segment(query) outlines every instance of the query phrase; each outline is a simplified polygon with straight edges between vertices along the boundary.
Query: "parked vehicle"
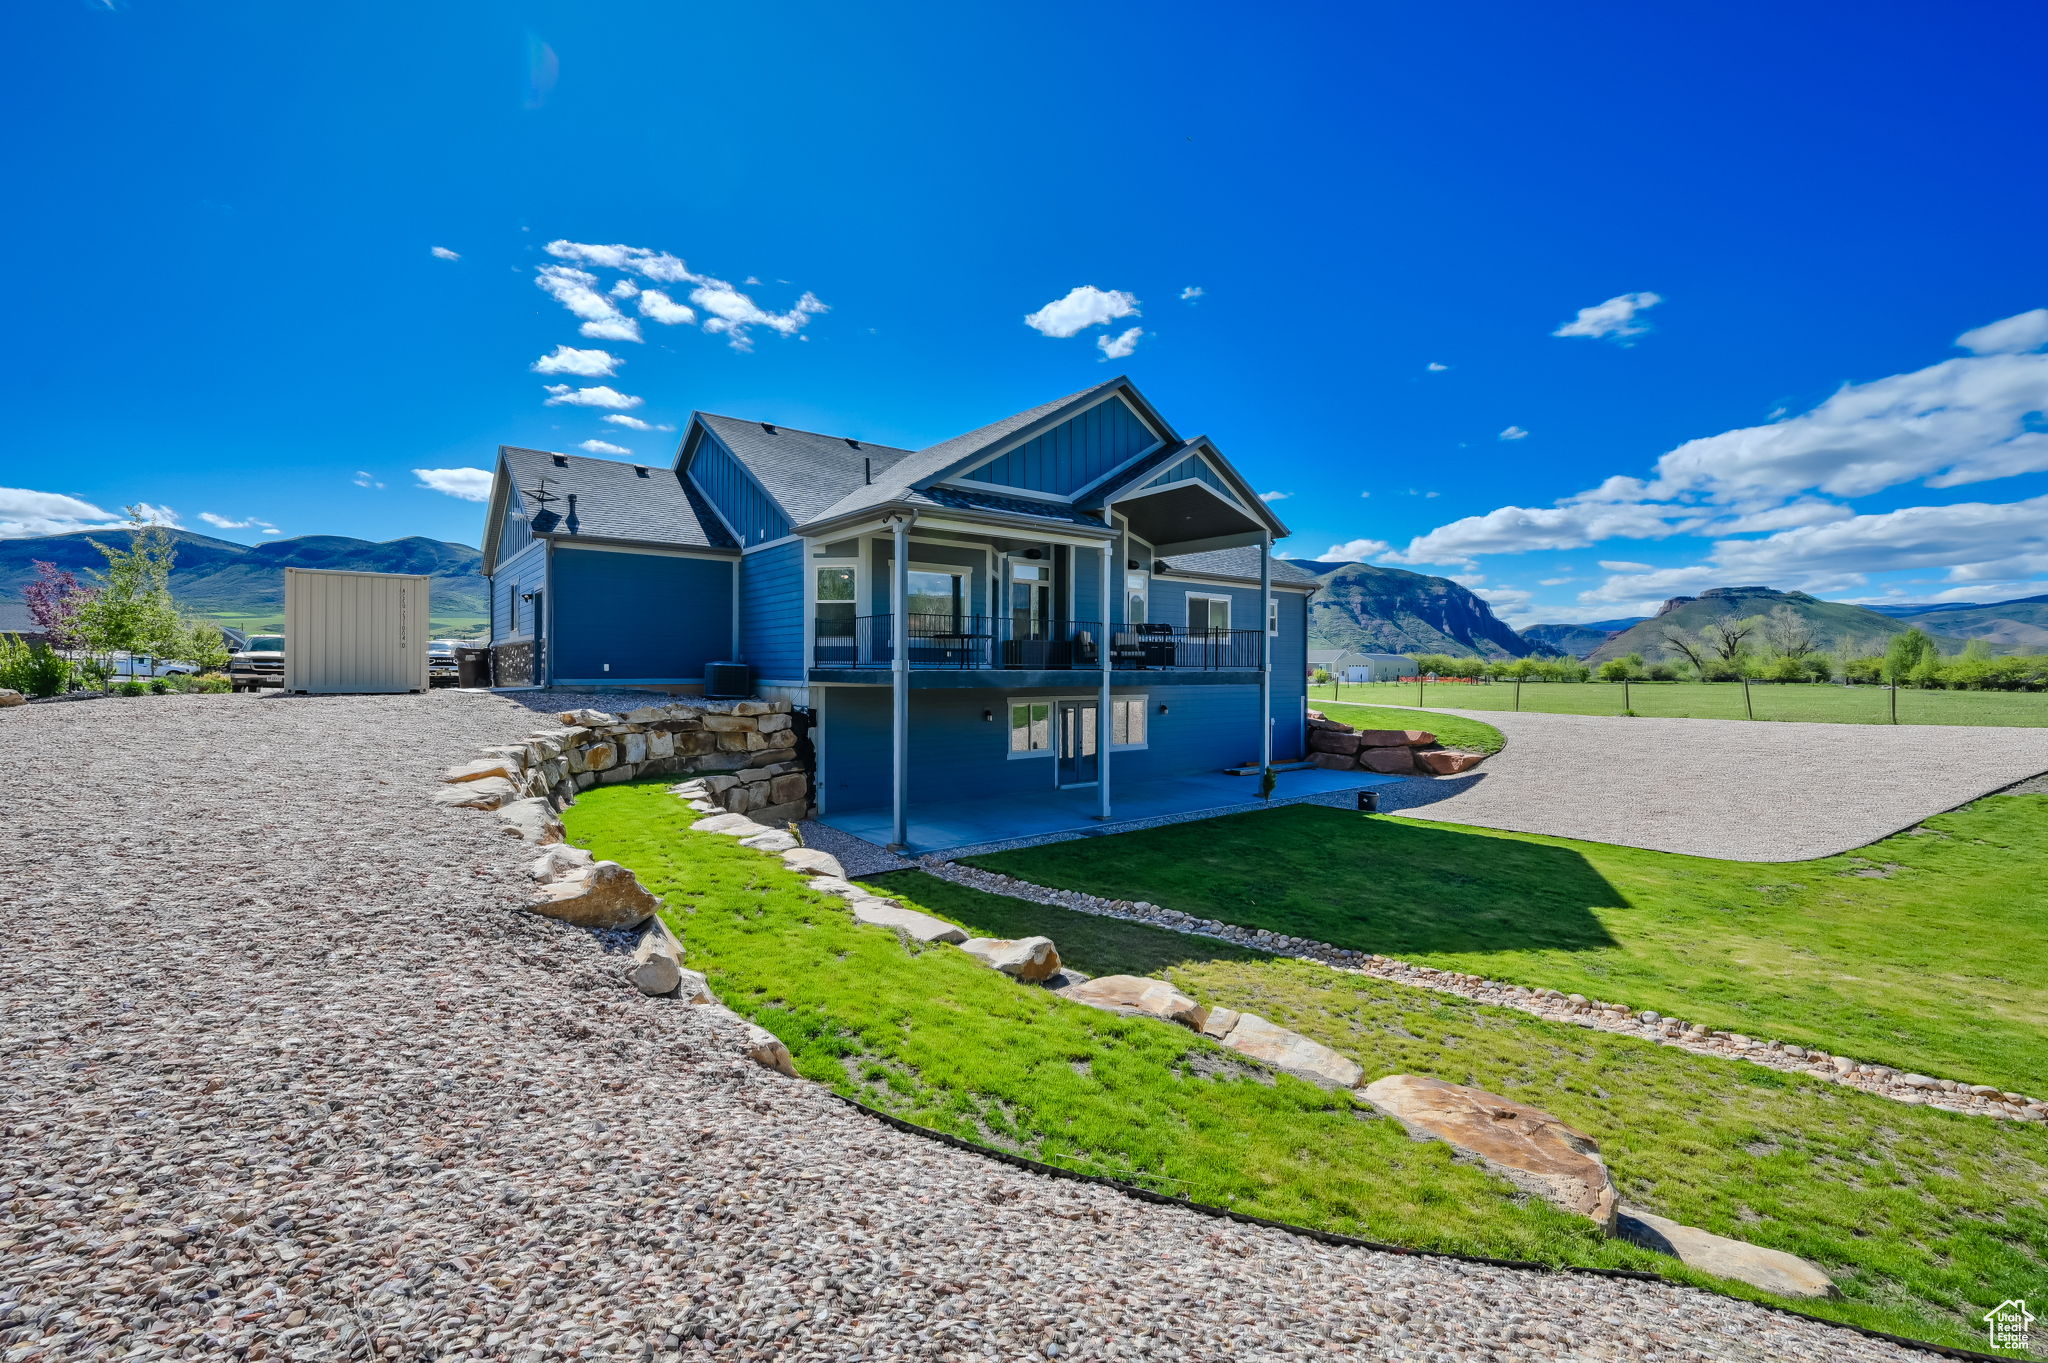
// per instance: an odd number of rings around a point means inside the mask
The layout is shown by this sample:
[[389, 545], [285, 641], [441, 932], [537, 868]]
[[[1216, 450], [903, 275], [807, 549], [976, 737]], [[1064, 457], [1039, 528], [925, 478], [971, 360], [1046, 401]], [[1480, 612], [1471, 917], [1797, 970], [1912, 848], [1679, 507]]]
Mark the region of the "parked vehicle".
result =
[[249, 636], [246, 647], [231, 654], [229, 673], [233, 690], [239, 692], [256, 690], [263, 687], [281, 687], [283, 682], [285, 636], [280, 634], [257, 634]]
[[455, 685], [458, 679], [458, 667], [456, 650], [462, 641], [441, 639], [428, 641], [429, 682], [431, 686]]
[[147, 654], [114, 653], [106, 660], [111, 669], [110, 680], [115, 683], [179, 675], [196, 675], [200, 669], [195, 665], [187, 662], [160, 659]]

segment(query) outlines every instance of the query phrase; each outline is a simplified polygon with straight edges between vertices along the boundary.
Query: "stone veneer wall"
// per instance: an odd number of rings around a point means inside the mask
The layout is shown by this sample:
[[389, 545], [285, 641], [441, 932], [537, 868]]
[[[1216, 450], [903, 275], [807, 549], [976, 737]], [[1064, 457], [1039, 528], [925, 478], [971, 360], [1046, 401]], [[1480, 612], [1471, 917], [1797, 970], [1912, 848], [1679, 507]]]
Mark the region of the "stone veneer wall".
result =
[[721, 808], [772, 824], [809, 817], [813, 779], [799, 748], [797, 730], [788, 700], [742, 701], [725, 710], [683, 703], [645, 706], [620, 715], [585, 708], [557, 715], [561, 727], [540, 730], [512, 749], [491, 749], [492, 755], [514, 759], [518, 794], [546, 799], [556, 810], [566, 805], [578, 790], [645, 777], [683, 775], [699, 777]]

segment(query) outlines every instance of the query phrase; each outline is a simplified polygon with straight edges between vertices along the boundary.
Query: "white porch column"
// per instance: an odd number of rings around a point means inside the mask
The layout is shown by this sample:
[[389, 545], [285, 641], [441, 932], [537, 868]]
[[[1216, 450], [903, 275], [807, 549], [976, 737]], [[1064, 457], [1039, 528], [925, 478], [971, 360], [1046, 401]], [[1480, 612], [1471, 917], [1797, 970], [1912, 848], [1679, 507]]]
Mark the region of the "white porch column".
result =
[[907, 793], [909, 750], [909, 637], [907, 605], [908, 599], [908, 517], [899, 517], [892, 520], [893, 554], [891, 581], [892, 631], [892, 807], [893, 811], [892, 846], [899, 850], [907, 846]]
[[1112, 658], [1111, 635], [1111, 550], [1115, 541], [1105, 541], [1100, 549], [1099, 615], [1097, 633], [1098, 656], [1100, 665], [1097, 734], [1099, 819], [1106, 821], [1111, 818], [1110, 755], [1112, 729], [1111, 720], [1111, 676]]
[[1259, 692], [1261, 745], [1260, 758], [1262, 772], [1272, 764], [1272, 725], [1271, 702], [1272, 670], [1272, 638], [1268, 623], [1271, 616], [1271, 537], [1267, 536], [1260, 544], [1261, 559], [1259, 576], [1260, 594], [1257, 617], [1260, 642], [1259, 654], [1261, 667]]

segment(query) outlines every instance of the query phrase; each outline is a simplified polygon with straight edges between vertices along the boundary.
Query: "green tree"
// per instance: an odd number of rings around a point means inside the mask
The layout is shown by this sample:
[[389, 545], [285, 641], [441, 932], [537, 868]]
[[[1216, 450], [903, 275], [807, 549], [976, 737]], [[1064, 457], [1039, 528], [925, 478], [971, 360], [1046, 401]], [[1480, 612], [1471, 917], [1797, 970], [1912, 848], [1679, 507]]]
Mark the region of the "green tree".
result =
[[1788, 604], [1780, 603], [1762, 621], [1762, 632], [1767, 644], [1778, 657], [1798, 661], [1818, 652], [1820, 648], [1819, 639], [1810, 620]]
[[1646, 674], [1644, 655], [1634, 652], [1604, 661], [1598, 668], [1597, 674], [1601, 681], [1612, 682], [1642, 680]]
[[1935, 658], [1937, 652], [1933, 639], [1923, 628], [1915, 627], [1892, 637], [1887, 646], [1884, 658], [1882, 672], [1885, 678], [1895, 685], [1901, 684], [1908, 680], [1924, 659]]
[[1762, 626], [1762, 617], [1737, 618], [1725, 616], [1708, 622], [1701, 630], [1700, 637], [1713, 658], [1709, 665], [1719, 663], [1719, 670], [1740, 677], [1751, 667], [1749, 640]]
[[92, 573], [97, 594], [78, 612], [77, 628], [88, 662], [85, 667], [103, 684], [111, 673], [110, 656], [120, 652], [176, 657], [180, 650], [181, 623], [169, 588], [169, 576], [178, 548], [167, 527], [144, 515], [140, 507], [124, 508], [131, 521], [130, 546], [123, 551], [92, 541], [108, 562], [105, 571]]
[[1701, 680], [1706, 680], [1709, 674], [1712, 651], [1704, 640], [1679, 628], [1666, 626], [1663, 632], [1663, 643], [1665, 647], [1683, 657]]
[[195, 664], [202, 673], [224, 671], [231, 661], [231, 653], [219, 626], [206, 621], [179, 614], [176, 647], [164, 649], [164, 656]]

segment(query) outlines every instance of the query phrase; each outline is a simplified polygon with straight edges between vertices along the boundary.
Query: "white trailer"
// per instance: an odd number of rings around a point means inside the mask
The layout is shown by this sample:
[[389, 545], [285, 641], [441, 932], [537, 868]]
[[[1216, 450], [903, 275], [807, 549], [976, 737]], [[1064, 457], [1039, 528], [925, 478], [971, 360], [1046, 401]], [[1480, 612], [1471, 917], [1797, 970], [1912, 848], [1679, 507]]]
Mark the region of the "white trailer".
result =
[[429, 576], [285, 568], [284, 691], [304, 693], [376, 693], [425, 692], [429, 687]]

